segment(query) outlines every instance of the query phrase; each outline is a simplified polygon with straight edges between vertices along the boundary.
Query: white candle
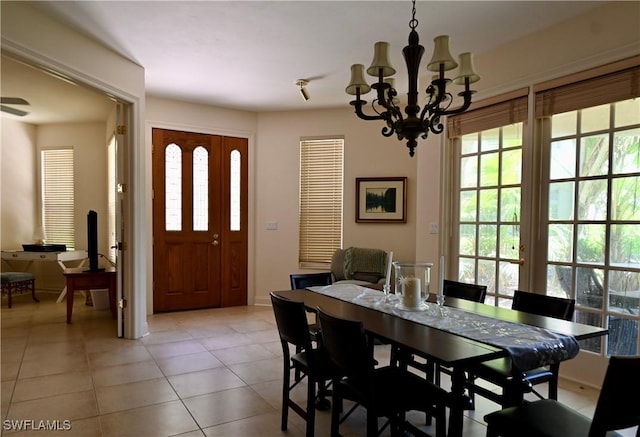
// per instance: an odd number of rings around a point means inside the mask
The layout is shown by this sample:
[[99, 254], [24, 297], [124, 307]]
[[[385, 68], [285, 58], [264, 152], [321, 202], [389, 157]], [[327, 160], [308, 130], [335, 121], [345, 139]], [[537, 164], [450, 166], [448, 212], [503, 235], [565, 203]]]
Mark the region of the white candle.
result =
[[418, 278], [406, 278], [404, 282], [403, 289], [403, 302], [405, 307], [410, 308], [416, 308], [420, 306], [421, 300], [421, 280]]
[[392, 265], [393, 257], [393, 251], [390, 251], [388, 254], [386, 277], [385, 285], [390, 288], [390, 282]]
[[444, 256], [441, 256], [440, 261], [439, 283], [439, 294], [443, 296], [443, 286], [445, 275], [445, 260]]

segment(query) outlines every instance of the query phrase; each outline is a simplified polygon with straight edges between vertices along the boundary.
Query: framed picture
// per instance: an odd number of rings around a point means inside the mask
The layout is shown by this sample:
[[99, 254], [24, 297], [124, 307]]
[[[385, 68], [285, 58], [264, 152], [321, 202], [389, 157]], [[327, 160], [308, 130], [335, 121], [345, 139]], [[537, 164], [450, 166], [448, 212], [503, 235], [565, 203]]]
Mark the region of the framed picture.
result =
[[361, 223], [406, 223], [406, 177], [384, 177], [376, 178], [373, 177], [369, 178], [356, 178], [356, 222]]

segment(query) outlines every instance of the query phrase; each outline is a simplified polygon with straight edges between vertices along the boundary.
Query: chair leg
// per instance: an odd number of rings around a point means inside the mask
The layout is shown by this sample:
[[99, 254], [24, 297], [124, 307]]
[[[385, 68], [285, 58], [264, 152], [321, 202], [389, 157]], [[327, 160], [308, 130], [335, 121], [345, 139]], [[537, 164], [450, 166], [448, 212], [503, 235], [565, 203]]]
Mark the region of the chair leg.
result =
[[340, 437], [339, 430], [340, 418], [340, 414], [342, 410], [342, 402], [339, 385], [339, 380], [335, 378], [333, 380], [332, 400], [331, 421], [331, 434], [330, 432], [331, 437]]
[[288, 356], [285, 356], [283, 360], [283, 375], [282, 398], [282, 405], [281, 426], [281, 430], [285, 431], [287, 430], [288, 414], [289, 407], [290, 375], [290, 361]]
[[36, 302], [39, 302], [39, 300], [36, 296], [35, 291], [35, 280], [30, 280], [29, 283], [30, 288], [33, 300]]
[[559, 368], [560, 364], [558, 363], [550, 366], [550, 369], [553, 375], [548, 382], [548, 391], [549, 399], [558, 400], [558, 390]]
[[486, 437], [499, 437], [499, 432], [495, 427], [490, 424], [488, 424], [487, 427]]
[[305, 417], [306, 421], [306, 437], [314, 437], [315, 423], [315, 417], [316, 387], [316, 382], [309, 376], [307, 376], [307, 396], [306, 413]]

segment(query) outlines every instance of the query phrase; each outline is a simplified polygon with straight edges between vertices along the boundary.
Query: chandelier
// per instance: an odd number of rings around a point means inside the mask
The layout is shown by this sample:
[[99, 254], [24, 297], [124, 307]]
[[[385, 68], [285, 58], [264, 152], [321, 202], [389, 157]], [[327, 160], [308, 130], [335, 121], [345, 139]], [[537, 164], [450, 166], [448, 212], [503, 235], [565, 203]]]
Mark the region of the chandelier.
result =
[[[426, 90], [425, 104], [422, 110], [418, 104], [418, 76], [420, 63], [425, 48], [419, 44], [419, 36], [416, 30], [417, 25], [415, 0], [412, 0], [412, 17], [409, 23], [410, 31], [408, 42], [403, 51], [408, 73], [408, 83], [407, 104], [404, 110], [405, 116], [398, 106], [399, 101], [392, 77], [396, 72], [389, 62], [388, 54], [389, 42], [376, 42], [374, 52], [374, 58], [371, 65], [367, 70], [367, 74], [379, 78], [375, 84], [368, 85], [364, 77], [364, 64], [355, 64], [351, 66], [351, 80], [345, 90], [347, 94], [357, 96], [350, 104], [354, 106], [356, 115], [363, 120], [382, 120], [386, 123], [381, 132], [383, 136], [390, 137], [395, 133], [400, 141], [406, 138], [410, 156], [414, 156], [418, 136], [425, 140], [429, 133], [439, 134], [443, 132], [444, 126], [441, 120], [443, 116], [460, 113], [468, 109], [471, 103], [471, 98], [475, 91], [470, 90], [470, 84], [476, 82], [480, 79], [474, 69], [472, 53], [468, 52], [460, 54], [459, 59], [460, 65], [459, 74], [452, 80], [445, 77], [445, 72], [455, 69], [458, 65], [449, 52], [449, 37], [445, 35], [437, 36], [434, 40], [435, 45], [432, 58], [427, 65], [427, 70], [436, 72]], [[447, 88], [452, 82], [457, 85], [464, 85], [464, 91], [457, 94], [464, 99], [461, 106], [450, 110], [453, 98]], [[378, 93], [370, 105], [375, 115], [364, 114], [363, 107], [368, 103], [360, 97], [368, 93], [372, 88]]]

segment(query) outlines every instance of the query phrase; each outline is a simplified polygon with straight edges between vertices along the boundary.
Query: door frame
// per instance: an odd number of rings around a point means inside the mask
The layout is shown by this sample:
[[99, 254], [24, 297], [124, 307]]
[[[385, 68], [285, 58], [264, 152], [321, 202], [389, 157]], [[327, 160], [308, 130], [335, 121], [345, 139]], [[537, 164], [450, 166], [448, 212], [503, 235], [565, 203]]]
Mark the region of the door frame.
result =
[[90, 72], [70, 67], [61, 61], [51, 58], [40, 52], [33, 50], [2, 37], [1, 44], [4, 53], [31, 66], [60, 74], [61, 77], [67, 77], [79, 85], [84, 86], [115, 100], [127, 107], [128, 116], [126, 133], [122, 136], [125, 146], [120, 149], [121, 156], [117, 158], [117, 162], [124, 162], [124, 169], [117, 169], [129, 185], [128, 196], [124, 197], [127, 212], [122, 218], [125, 230], [123, 237], [129, 252], [124, 263], [120, 266], [124, 274], [119, 274], [117, 296], [122, 296], [123, 290], [129, 290], [123, 297], [128, 300], [118, 311], [118, 335], [130, 339], [140, 338], [149, 332], [146, 317], [146, 302], [142, 297], [142, 292], [138, 291], [147, 289], [148, 274], [132, 274], [136, 271], [143, 271], [146, 263], [144, 249], [147, 245], [143, 232], [136, 232], [137, 229], [147, 229], [145, 214], [150, 220], [150, 213], [141, 213], [134, 219], [133, 206], [143, 204], [134, 200], [143, 197], [144, 187], [132, 184], [133, 179], [144, 180], [146, 172], [150, 172], [149, 165], [145, 166], [144, 151], [141, 147], [135, 147], [135, 144], [144, 144], [140, 122], [144, 106], [144, 94], [136, 95], [110, 83], [95, 78]]
[[[215, 127], [162, 121], [146, 120], [145, 133], [150, 151], [152, 147], [152, 132], [153, 128], [183, 131], [212, 135], [241, 138], [246, 139], [248, 144], [247, 205], [248, 226], [247, 269], [247, 305], [253, 305], [255, 302], [255, 280], [254, 276], [255, 266], [254, 260], [255, 246], [254, 205], [255, 203], [253, 198], [255, 191], [255, 133], [247, 131], [215, 128]], [[153, 314], [153, 284], [151, 284], [146, 297], [146, 304], [150, 314]], [[151, 247], [149, 262], [150, 266], [153, 266], [152, 248]], [[149, 181], [151, 180], [151, 168], [150, 166]]]

